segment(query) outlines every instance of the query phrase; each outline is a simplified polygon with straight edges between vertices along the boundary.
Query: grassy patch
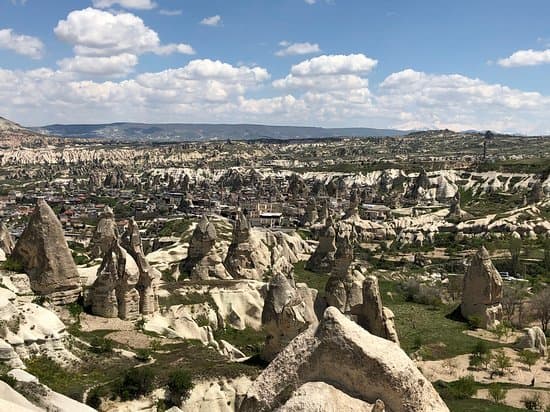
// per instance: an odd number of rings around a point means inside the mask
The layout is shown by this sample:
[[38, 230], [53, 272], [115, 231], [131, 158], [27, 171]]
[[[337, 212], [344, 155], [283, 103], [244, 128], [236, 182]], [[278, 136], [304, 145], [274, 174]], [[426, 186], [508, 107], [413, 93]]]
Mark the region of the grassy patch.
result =
[[261, 331], [257, 331], [251, 328], [247, 328], [243, 330], [238, 330], [231, 328], [225, 328], [214, 331], [214, 336], [217, 341], [223, 339], [239, 349], [248, 356], [260, 354], [264, 344], [266, 336], [265, 332]]
[[305, 283], [311, 288], [317, 289], [321, 297], [325, 296], [325, 287], [328, 280], [329, 276], [328, 274], [321, 274], [309, 271], [304, 268], [305, 263], [304, 261], [300, 261], [295, 264], [294, 269], [294, 278], [296, 283]]
[[524, 409], [519, 409], [501, 404], [497, 404], [493, 402], [487, 400], [475, 399], [466, 399], [464, 400], [445, 400], [445, 401], [451, 412], [517, 412], [524, 411]]
[[[383, 303], [394, 312], [397, 330], [402, 348], [409, 354], [419, 350], [425, 360], [438, 360], [456, 356], [462, 354], [470, 353], [480, 339], [462, 333], [468, 329], [468, 324], [450, 319], [445, 317], [452, 312], [455, 307], [445, 306], [429, 306], [405, 301], [404, 296], [398, 291], [395, 282], [379, 281]], [[489, 347], [503, 346], [495, 343], [488, 342]], [[391, 292], [393, 299], [388, 298], [387, 292]]]

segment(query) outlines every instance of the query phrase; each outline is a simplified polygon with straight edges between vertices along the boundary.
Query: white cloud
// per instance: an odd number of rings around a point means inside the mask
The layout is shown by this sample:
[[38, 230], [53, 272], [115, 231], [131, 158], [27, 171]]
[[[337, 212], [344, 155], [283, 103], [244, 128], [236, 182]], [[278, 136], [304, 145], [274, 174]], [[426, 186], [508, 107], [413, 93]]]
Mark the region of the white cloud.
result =
[[517, 51], [510, 56], [499, 60], [498, 63], [501, 66], [510, 68], [511, 67], [532, 66], [550, 63], [550, 49], [542, 50], [538, 51], [530, 49], [528, 50], [521, 50]]
[[[86, 68], [80, 62], [94, 64], [92, 57], [101, 58], [97, 60], [97, 66], [115, 69], [114, 61], [127, 62], [120, 66], [118, 73], [108, 73], [111, 75], [128, 73], [130, 68], [137, 64], [137, 56], [148, 52], [160, 55], [166, 55], [174, 53], [189, 54], [195, 54], [194, 48], [186, 43], [162, 45], [158, 35], [155, 31], [145, 25], [142, 19], [130, 13], [124, 13], [114, 14], [110, 12], [90, 8], [71, 12], [65, 20], [60, 20], [54, 30], [58, 38], [72, 45], [76, 57], [70, 61], [66, 59], [64, 63], [75, 71], [79, 68]], [[90, 69], [80, 71], [84, 73], [90, 73]], [[119, 56], [110, 60], [103, 58]], [[130, 59], [127, 55], [133, 55], [135, 59]]]
[[[534, 92], [528, 92], [456, 74], [432, 74], [409, 69], [391, 74], [374, 89], [370, 90], [368, 75], [374, 64], [367, 58], [325, 58], [326, 68], [318, 67], [320, 61], [307, 60], [292, 67], [287, 76], [270, 84], [270, 74], [264, 67], [240, 66], [208, 59], [193, 60], [182, 67], [132, 75], [128, 78], [106, 81], [82, 80], [84, 68], [91, 76], [118, 74], [115, 65], [130, 73], [134, 67], [132, 53], [124, 59], [121, 53], [89, 62], [84, 59], [99, 57], [79, 55], [59, 62], [59, 70], [43, 69], [24, 71], [0, 69], [0, 101], [4, 102], [4, 115], [26, 125], [60, 122], [82, 123], [95, 121], [192, 122], [245, 122], [334, 126], [358, 126], [411, 128], [437, 128], [518, 131], [525, 133], [550, 133], [550, 97]], [[341, 59], [354, 64], [340, 65]]]
[[35, 37], [15, 33], [12, 29], [2, 29], [0, 32], [0, 49], [6, 49], [11, 50], [21, 55], [27, 56], [34, 59], [40, 59], [44, 53], [44, 45], [41, 40]]
[[375, 101], [379, 109], [394, 117], [398, 114], [404, 120], [393, 125], [404, 128], [448, 128], [458, 130], [476, 129], [480, 130], [491, 129], [503, 131], [523, 131], [527, 132], [550, 131], [550, 122], [546, 122], [543, 114], [550, 109], [550, 98], [535, 92], [526, 92], [497, 84], [490, 84], [478, 79], [473, 79], [459, 74], [441, 75], [429, 74], [408, 69], [390, 75], [380, 85], [380, 92]]
[[201, 20], [200, 24], [203, 25], [215, 27], [215, 26], [219, 26], [221, 23], [221, 16], [219, 15], [213, 15], [215, 16], [207, 17]]
[[377, 60], [372, 59], [362, 54], [351, 54], [349, 55], [325, 55], [313, 58], [302, 62], [296, 65], [292, 66], [291, 73], [295, 76], [327, 75], [336, 74], [347, 74], [366, 73], [371, 71], [377, 64]]
[[93, 0], [92, 2], [94, 7], [101, 8], [109, 8], [115, 5], [119, 5], [121, 7], [129, 9], [149, 10], [158, 6], [154, 1], [150, 0]]
[[119, 55], [103, 57], [89, 56], [76, 56], [72, 58], [68, 58], [58, 61], [59, 68], [64, 71], [100, 76], [115, 76], [129, 74], [137, 64], [138, 60], [137, 56], [128, 53], [124, 53]]
[[316, 3], [316, 0], [305, 0], [306, 3], [312, 5]]
[[178, 16], [182, 14], [182, 10], [177, 9], [175, 10], [161, 9], [159, 12], [159, 14], [167, 16]]
[[280, 57], [292, 55], [301, 55], [317, 53], [321, 51], [321, 50], [318, 44], [313, 44], [308, 42], [298, 43], [293, 43], [291, 44], [285, 41], [279, 43], [283, 48], [275, 53], [275, 55]]

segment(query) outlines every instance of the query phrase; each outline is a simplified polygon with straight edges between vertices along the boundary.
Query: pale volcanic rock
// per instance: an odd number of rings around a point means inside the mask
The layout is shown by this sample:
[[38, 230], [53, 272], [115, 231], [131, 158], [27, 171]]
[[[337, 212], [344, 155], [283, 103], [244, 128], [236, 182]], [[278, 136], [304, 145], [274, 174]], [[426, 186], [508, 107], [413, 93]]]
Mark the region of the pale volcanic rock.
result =
[[541, 328], [537, 326], [532, 327], [524, 329], [524, 334], [517, 343], [516, 347], [523, 349], [528, 349], [537, 352], [542, 356], [547, 356], [547, 340], [545, 335]]
[[324, 230], [321, 232], [318, 245], [314, 252], [306, 263], [305, 268], [308, 270], [319, 273], [330, 273], [334, 266], [335, 255], [336, 251], [336, 245], [335, 241], [336, 237], [336, 232], [332, 220], [329, 215]]
[[[372, 404], [381, 399], [389, 412], [448, 412], [449, 410], [429, 381], [420, 372], [409, 357], [396, 344], [372, 335], [355, 323], [348, 319], [335, 308], [328, 307], [325, 312], [319, 326], [312, 326], [294, 339], [270, 364], [250, 386], [239, 412], [259, 412], [276, 410], [283, 407], [292, 398], [292, 394], [304, 385], [310, 382], [338, 383], [338, 390], [348, 395]], [[315, 402], [303, 398], [319, 396], [317, 392], [308, 391], [301, 396], [301, 402]]]
[[317, 291], [309, 288], [303, 284], [296, 286], [292, 278], [287, 278], [282, 272], [273, 277], [269, 283], [262, 314], [262, 325], [267, 334], [266, 342], [262, 355], [265, 360], [270, 361], [295, 337], [313, 324], [317, 324], [317, 319], [314, 310], [314, 303], [317, 295]]
[[134, 260], [137, 265], [139, 273], [139, 277], [136, 286], [139, 296], [139, 312], [144, 315], [149, 315], [160, 309], [159, 308], [157, 292], [160, 273], [150, 265], [145, 256], [138, 225], [133, 218], [131, 218], [123, 235], [121, 241], [122, 245]]
[[234, 226], [232, 243], [230, 245], [224, 262], [224, 266], [232, 277], [236, 279], [247, 279], [262, 280], [264, 274], [268, 269], [271, 263], [268, 248], [259, 241], [256, 236], [251, 236], [251, 227], [245, 215], [239, 212], [236, 220]]
[[206, 280], [214, 278], [221, 279], [227, 279], [232, 278], [224, 267], [222, 259], [218, 254], [214, 248], [217, 238], [217, 233], [214, 224], [207, 219], [204, 215], [196, 227], [189, 244], [187, 258], [180, 263], [180, 273], [185, 274], [196, 280]]
[[115, 240], [119, 238], [119, 235], [113, 210], [108, 206], [105, 207], [101, 215], [91, 240], [91, 253], [94, 258], [102, 257], [107, 251]]
[[488, 251], [482, 246], [472, 258], [472, 260], [464, 277], [462, 302], [460, 307], [462, 315], [467, 319], [473, 316], [478, 317], [481, 322], [481, 327], [491, 329], [498, 325], [502, 319], [502, 278], [493, 264], [490, 258]]
[[311, 197], [309, 200], [305, 209], [305, 212], [302, 218], [302, 224], [307, 227], [310, 226], [316, 222], [317, 222], [319, 216], [318, 213], [317, 208], [317, 204], [315, 198]]
[[[334, 412], [373, 412], [373, 405], [350, 396], [344, 392], [329, 384], [324, 382], [307, 382], [294, 391], [287, 402], [282, 406], [277, 408], [277, 412], [327, 411]], [[384, 412], [383, 408], [380, 412]]]
[[102, 262], [98, 270], [97, 277], [89, 293], [89, 298], [93, 314], [105, 317], [118, 317], [131, 320], [137, 318], [139, 314], [139, 293], [135, 287], [139, 278], [139, 270], [137, 265], [133, 258], [115, 241], [104, 255]]
[[374, 335], [387, 339], [399, 344], [399, 340], [396, 332], [393, 313], [387, 308], [383, 306], [378, 284], [378, 279], [374, 276], [365, 276], [360, 267], [354, 268], [350, 266], [353, 260], [353, 249], [348, 236], [339, 236], [338, 241], [338, 249], [336, 255], [336, 265], [327, 282], [325, 289], [326, 294], [325, 299], [327, 304], [336, 308]]
[[81, 292], [81, 287], [78, 272], [65, 238], [61, 224], [56, 215], [44, 199], [38, 199], [36, 206], [27, 226], [15, 246], [12, 257], [23, 265], [25, 271], [29, 276], [32, 288], [35, 293], [48, 297], [56, 304], [68, 304], [77, 300]]
[[5, 256], [9, 256], [12, 252], [15, 246], [15, 244], [11, 235], [8, 229], [5, 224], [2, 221], [0, 224], [0, 250], [3, 251], [3, 252]]
[[67, 334], [63, 323], [56, 314], [41, 306], [32, 303], [21, 301], [13, 292], [0, 287], [0, 359], [13, 367], [23, 367], [21, 359], [27, 359], [33, 356], [44, 355], [63, 365], [68, 365], [78, 359], [64, 347]]

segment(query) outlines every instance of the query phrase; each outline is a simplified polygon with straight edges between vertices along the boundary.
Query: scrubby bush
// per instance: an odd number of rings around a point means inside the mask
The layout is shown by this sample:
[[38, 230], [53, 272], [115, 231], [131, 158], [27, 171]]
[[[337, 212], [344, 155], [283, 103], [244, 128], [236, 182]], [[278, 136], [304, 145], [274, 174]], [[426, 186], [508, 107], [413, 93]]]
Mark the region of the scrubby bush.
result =
[[194, 386], [191, 375], [188, 371], [181, 369], [173, 372], [170, 376], [167, 384], [173, 404], [180, 405], [183, 400], [186, 400]]
[[506, 397], [507, 390], [502, 387], [501, 385], [497, 384], [491, 384], [488, 389], [489, 397], [496, 403], [502, 403]]
[[451, 384], [449, 388], [450, 394], [452, 398], [457, 399], [468, 399], [475, 395], [477, 391], [477, 386], [474, 378], [472, 375], [468, 375], [459, 379]]
[[141, 348], [136, 350], [136, 354], [135, 356], [138, 361], [144, 362], [148, 361], [151, 357], [152, 351], [150, 348]]
[[91, 339], [90, 343], [91, 347], [91, 351], [98, 354], [102, 354], [109, 353], [113, 351], [113, 341], [109, 339], [99, 337], [95, 337]]
[[429, 286], [421, 283], [417, 280], [412, 278], [399, 285], [399, 288], [402, 292], [406, 300], [412, 302], [420, 304], [436, 306], [441, 304], [441, 300], [440, 291], [437, 287], [433, 286]]
[[151, 392], [153, 388], [154, 376], [152, 370], [146, 367], [142, 367], [140, 368], [134, 368], [127, 371], [119, 385], [117, 391], [118, 396], [120, 397], [122, 401], [126, 401], [136, 399], [141, 396], [145, 396]]
[[543, 405], [542, 398], [540, 394], [541, 393], [533, 393], [535, 394], [523, 396], [521, 400], [521, 401], [526, 409], [530, 411], [543, 411]]

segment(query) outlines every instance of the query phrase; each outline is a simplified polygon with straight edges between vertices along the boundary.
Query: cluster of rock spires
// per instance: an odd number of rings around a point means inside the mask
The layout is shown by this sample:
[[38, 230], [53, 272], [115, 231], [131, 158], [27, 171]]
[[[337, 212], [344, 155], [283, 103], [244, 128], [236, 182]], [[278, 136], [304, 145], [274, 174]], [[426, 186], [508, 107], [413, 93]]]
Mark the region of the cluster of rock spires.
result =
[[225, 279], [230, 278], [221, 258], [214, 248], [217, 238], [217, 233], [214, 224], [204, 215], [198, 224], [192, 235], [189, 245], [187, 258], [180, 263], [180, 273], [187, 275], [194, 280], [206, 280], [212, 278]]
[[358, 268], [352, 267], [353, 255], [352, 239], [347, 235], [338, 236], [338, 243], [334, 268], [327, 282], [325, 290], [327, 304], [336, 308], [374, 335], [387, 339], [399, 344], [398, 338], [394, 323], [394, 316], [390, 309], [383, 306], [378, 285], [378, 279], [374, 276], [367, 276]]
[[336, 245], [335, 241], [336, 239], [336, 231], [331, 217], [329, 216], [326, 221], [324, 229], [321, 232], [319, 236], [319, 244], [305, 265], [305, 269], [318, 273], [330, 273], [334, 266], [335, 261]]
[[4, 223], [0, 221], [0, 254], [3, 254], [4, 258], [12, 253], [15, 244], [11, 235], [8, 229]]
[[94, 236], [95, 241], [92, 247], [102, 253], [102, 261], [97, 273], [97, 277], [88, 294], [87, 301], [93, 314], [109, 318], [118, 317], [122, 319], [135, 320], [140, 314], [145, 315], [151, 314], [158, 310], [157, 283], [160, 277], [159, 273], [149, 265], [144, 254], [138, 226], [134, 220], [130, 219], [123, 235], [119, 236], [111, 209], [106, 208], [99, 223]]
[[249, 279], [261, 280], [264, 273], [268, 270], [269, 264], [261, 253], [261, 246], [258, 240], [251, 237], [251, 227], [249, 221], [243, 213], [239, 212], [236, 219], [233, 231], [232, 243], [230, 245], [224, 262], [224, 266], [232, 277], [236, 279], [244, 278]]
[[262, 358], [269, 362], [298, 335], [310, 326], [318, 323], [314, 309], [317, 291], [308, 287], [304, 284], [296, 285], [292, 276], [288, 277], [281, 273], [277, 273], [269, 283], [262, 313], [262, 325], [267, 335]]
[[90, 251], [92, 258], [100, 258], [108, 251], [114, 241], [116, 241], [119, 237], [118, 229], [117, 227], [113, 210], [108, 206], [106, 206], [101, 214], [90, 244], [91, 246]]
[[463, 293], [462, 302], [460, 307], [462, 316], [467, 319], [478, 318], [481, 328], [491, 329], [497, 326], [502, 320], [502, 288], [503, 284], [501, 276], [491, 261], [488, 251], [482, 246], [473, 257], [465, 275], [463, 285]]
[[319, 325], [312, 325], [289, 343], [251, 385], [240, 407], [240, 412], [264, 412], [276, 410], [290, 412], [309, 410], [327, 410], [372, 411], [381, 412], [386, 409], [393, 412], [445, 412], [449, 410], [429, 381], [424, 377], [404, 351], [396, 344], [375, 336], [347, 318], [336, 308], [330, 307], [325, 310]]
[[61, 223], [45, 200], [40, 198], [37, 202], [34, 212], [31, 216], [27, 226], [18, 240], [11, 255], [12, 259], [20, 263], [29, 277], [32, 290], [39, 295], [46, 296], [54, 304], [67, 304], [76, 301], [81, 293], [81, 287], [79, 275], [70, 250], [65, 239]]

